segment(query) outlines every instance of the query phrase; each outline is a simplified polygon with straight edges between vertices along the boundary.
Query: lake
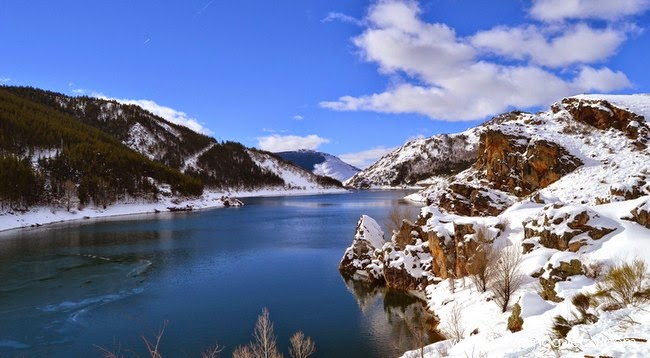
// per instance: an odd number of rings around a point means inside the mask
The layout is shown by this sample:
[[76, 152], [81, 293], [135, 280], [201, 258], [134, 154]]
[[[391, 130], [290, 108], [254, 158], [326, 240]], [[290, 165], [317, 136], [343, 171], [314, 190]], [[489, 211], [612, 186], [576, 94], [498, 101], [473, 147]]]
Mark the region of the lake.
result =
[[0, 233], [0, 357], [100, 357], [102, 348], [126, 356], [146, 356], [142, 335], [152, 340], [156, 331], [165, 326], [160, 348], [166, 357], [197, 357], [202, 350], [216, 343], [225, 346], [222, 357], [229, 357], [235, 346], [248, 343], [257, 317], [267, 307], [281, 348], [286, 358], [289, 337], [299, 329], [316, 341], [316, 357], [395, 357], [425, 341], [421, 328], [425, 312], [421, 301], [410, 295], [343, 279], [336, 268], [345, 249], [350, 244], [360, 215], [367, 214], [384, 223], [393, 204], [414, 206], [400, 200], [407, 191], [363, 191], [346, 194], [284, 197], [244, 198], [245, 207], [218, 209], [187, 213], [164, 213], [68, 223]]

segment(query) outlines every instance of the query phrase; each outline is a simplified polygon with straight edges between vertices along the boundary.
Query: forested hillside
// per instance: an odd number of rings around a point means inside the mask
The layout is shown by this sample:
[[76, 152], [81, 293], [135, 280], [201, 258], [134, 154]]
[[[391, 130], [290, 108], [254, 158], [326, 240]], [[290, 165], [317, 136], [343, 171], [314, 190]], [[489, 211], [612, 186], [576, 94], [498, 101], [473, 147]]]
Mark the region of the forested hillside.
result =
[[[92, 205], [103, 207], [118, 201], [156, 201], [161, 196], [197, 196], [202, 194], [204, 187], [214, 190], [256, 190], [270, 187], [284, 189], [309, 188], [314, 189], [341, 186], [287, 163], [272, 153], [264, 153], [264, 163], [254, 158], [256, 151], [233, 141], [220, 142], [213, 138], [172, 123], [137, 106], [125, 104], [112, 100], [88, 97], [74, 97], [34, 88], [0, 86], [0, 210], [24, 210], [36, 204], [70, 207]], [[293, 168], [286, 171], [287, 164]]]
[[154, 198], [160, 194], [158, 184], [167, 183], [174, 195], [201, 195], [203, 186], [200, 181], [156, 162], [128, 148], [112, 137], [61, 112], [16, 96], [0, 87], [0, 201], [3, 207], [7, 206], [13, 209], [23, 209], [36, 203], [51, 204], [61, 204], [75, 196], [81, 205], [92, 203], [104, 206], [116, 201], [131, 198]]
[[216, 139], [193, 131], [186, 127], [174, 124], [135, 105], [123, 104], [115, 101], [84, 96], [72, 97], [57, 93], [29, 87], [4, 87], [7, 91], [29, 100], [46, 106], [73, 117], [79, 121], [102, 131], [121, 143], [155, 161], [201, 180], [207, 188], [232, 188], [249, 190], [271, 186], [281, 187], [286, 184], [277, 174], [260, 167], [251, 159], [245, 147], [238, 143], [230, 141], [219, 143]]

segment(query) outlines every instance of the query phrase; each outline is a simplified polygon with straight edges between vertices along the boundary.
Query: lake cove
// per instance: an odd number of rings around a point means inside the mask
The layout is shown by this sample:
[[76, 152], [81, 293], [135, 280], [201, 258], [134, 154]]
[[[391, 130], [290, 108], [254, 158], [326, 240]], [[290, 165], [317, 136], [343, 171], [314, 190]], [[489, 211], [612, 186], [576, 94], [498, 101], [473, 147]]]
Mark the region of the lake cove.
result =
[[362, 214], [370, 215], [383, 225], [393, 204], [413, 205], [400, 201], [407, 191], [362, 191], [348, 194], [287, 197], [245, 198], [243, 207], [187, 213], [164, 213], [115, 219], [102, 219], [0, 233], [0, 356], [57, 357], [100, 356], [99, 347], [144, 356], [146, 352], [141, 336], [151, 338], [163, 323], [167, 322], [161, 345], [164, 356], [198, 356], [201, 351], [216, 343], [226, 347], [221, 356], [228, 357], [236, 346], [248, 343], [257, 317], [267, 307], [278, 338], [278, 344], [286, 357], [289, 337], [299, 329], [316, 342], [316, 357], [394, 357], [426, 340], [418, 328], [427, 314], [420, 300], [407, 294], [343, 279], [337, 269], [342, 254], [352, 241], [357, 221]]

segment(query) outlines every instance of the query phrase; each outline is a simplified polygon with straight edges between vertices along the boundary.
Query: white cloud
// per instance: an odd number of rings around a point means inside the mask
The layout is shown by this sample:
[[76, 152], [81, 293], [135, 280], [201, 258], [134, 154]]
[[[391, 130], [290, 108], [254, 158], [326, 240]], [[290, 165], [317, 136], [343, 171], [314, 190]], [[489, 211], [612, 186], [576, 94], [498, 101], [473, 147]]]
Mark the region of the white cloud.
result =
[[150, 112], [155, 115], [163, 118], [172, 123], [186, 127], [194, 131], [207, 135], [213, 135], [212, 131], [205, 127], [197, 120], [191, 117], [185, 113], [166, 106], [160, 105], [152, 100], [140, 99], [139, 100], [127, 99], [110, 98], [100, 93], [94, 93], [93, 96], [96, 97], [109, 100], [113, 100], [125, 104], [136, 105]]
[[321, 20], [321, 22], [332, 22], [336, 21], [341, 22], [353, 24], [358, 26], [362, 26], [363, 25], [363, 21], [343, 13], [337, 12], [329, 12], [326, 17]]
[[299, 121], [304, 119], [305, 118], [301, 115], [297, 114], [296, 116], [295, 114], [292, 118], [292, 119], [297, 120]]
[[565, 96], [594, 91], [609, 92], [630, 87], [631, 83], [623, 72], [613, 70], [603, 65], [605, 61], [615, 55], [630, 33], [639, 30], [634, 24], [612, 24], [603, 28], [593, 28], [586, 22], [571, 24], [531, 24], [512, 27], [498, 27], [461, 38], [446, 24], [425, 22], [420, 18], [421, 10], [417, 2], [410, 0], [380, 0], [370, 8], [366, 17], [365, 30], [352, 40], [365, 60], [377, 64], [381, 74], [401, 78], [382, 92], [357, 96], [342, 96], [337, 100], [320, 102], [321, 107], [342, 111], [374, 111], [388, 113], [419, 113], [433, 118], [452, 121], [481, 119], [513, 108], [521, 109], [547, 105]]
[[530, 15], [537, 19], [545, 21], [561, 21], [567, 19], [587, 19], [592, 18], [608, 20], [615, 20], [640, 13], [650, 8], [650, 0], [546, 0], [534, 0], [533, 5], [530, 10]]
[[11, 81], [11, 78], [5, 77], [0, 77], [0, 83], [7, 83]]
[[538, 26], [517, 27], [513, 28], [500, 27], [478, 33], [471, 38], [471, 43], [478, 48], [511, 59], [527, 61], [537, 65], [552, 67], [563, 67], [575, 64], [584, 64], [602, 61], [615, 54], [619, 47], [626, 39], [625, 32], [611, 28], [602, 29], [595, 29], [583, 23], [563, 28], [563, 32], [555, 36], [545, 36], [545, 29]]
[[396, 149], [394, 148], [376, 147], [371, 149], [359, 152], [353, 153], [349, 153], [338, 155], [339, 158], [345, 162], [359, 168], [364, 169], [374, 163], [380, 158]]
[[275, 135], [260, 137], [257, 138], [258, 142], [258, 146], [260, 149], [272, 152], [289, 151], [304, 149], [308, 149], [315, 150], [322, 144], [330, 142], [329, 139], [323, 138], [317, 135], [313, 134], [305, 136], [285, 135]]

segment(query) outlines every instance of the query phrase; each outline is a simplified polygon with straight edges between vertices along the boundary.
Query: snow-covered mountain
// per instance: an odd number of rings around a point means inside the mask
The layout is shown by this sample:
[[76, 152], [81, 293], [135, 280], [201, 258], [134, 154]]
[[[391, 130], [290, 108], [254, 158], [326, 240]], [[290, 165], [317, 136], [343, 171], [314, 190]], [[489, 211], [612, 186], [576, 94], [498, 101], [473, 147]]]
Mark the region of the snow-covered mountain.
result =
[[[471, 166], [460, 173], [431, 180], [432, 185], [409, 198], [426, 203], [415, 223], [405, 221], [397, 232], [384, 234], [372, 218], [362, 216], [352, 245], [343, 256], [340, 268], [342, 274], [404, 290], [419, 290], [426, 298], [427, 307], [440, 318], [437, 330], [450, 339], [407, 353], [403, 357], [465, 357], [470, 356], [519, 357], [650, 356], [650, 225], [650, 127], [645, 119], [650, 117], [650, 95], [609, 96], [605, 95], [584, 95], [562, 99], [548, 110], [537, 114], [513, 112], [496, 117], [478, 128], [476, 158]], [[618, 271], [623, 263], [634, 265], [639, 258], [648, 266], [637, 269], [640, 279], [629, 291], [629, 299], [623, 300], [606, 277], [619, 277], [624, 272], [631, 285], [629, 271]], [[514, 269], [508, 269], [520, 282], [506, 300], [500, 295], [499, 284], [506, 262], [515, 262]], [[481, 272], [496, 275], [488, 278], [483, 290], [480, 285]]]
[[344, 182], [346, 186], [358, 188], [414, 186], [420, 181], [428, 179], [435, 175], [449, 176], [467, 168], [473, 163], [477, 156], [479, 128], [475, 128], [461, 133], [448, 135], [446, 134], [438, 135], [428, 138], [420, 138], [412, 140], [381, 158], [373, 164]]
[[7, 125], [0, 128], [0, 138], [14, 137], [14, 141], [0, 141], [0, 150], [10, 158], [0, 163], [8, 168], [18, 165], [25, 174], [22, 178], [15, 174], [16, 183], [27, 183], [29, 179], [38, 183], [16, 195], [0, 193], [0, 203], [10, 196], [10, 207], [15, 202], [27, 207], [34, 204], [59, 205], [67, 197], [78, 198], [82, 205], [97, 205], [104, 206], [130, 200], [158, 200], [161, 196], [197, 196], [205, 189], [218, 192], [231, 191], [281, 190], [310, 191], [340, 187], [339, 183], [325, 179], [291, 164], [272, 154], [255, 150], [231, 141], [221, 142], [183, 126], [172, 123], [136, 105], [124, 104], [111, 100], [87, 97], [72, 97], [57, 93], [33, 88], [2, 86], [0, 90], [0, 111], [7, 114]]
[[288, 151], [275, 153], [280, 157], [304, 169], [312, 172], [317, 175], [330, 177], [342, 182], [352, 177], [361, 170], [344, 162], [338, 157], [326, 153], [303, 149], [296, 151]]

